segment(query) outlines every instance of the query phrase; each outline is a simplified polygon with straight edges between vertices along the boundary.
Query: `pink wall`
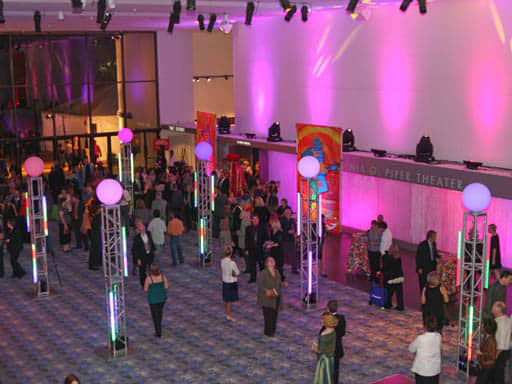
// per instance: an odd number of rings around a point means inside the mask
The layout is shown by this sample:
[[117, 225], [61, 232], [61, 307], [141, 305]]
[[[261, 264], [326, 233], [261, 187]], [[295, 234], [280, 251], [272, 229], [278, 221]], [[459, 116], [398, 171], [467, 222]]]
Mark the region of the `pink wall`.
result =
[[300, 121], [355, 129], [357, 146], [365, 149], [381, 148], [398, 153], [413, 153], [420, 136], [425, 133], [430, 135], [435, 145], [435, 157], [452, 160], [479, 159], [489, 164], [512, 167], [512, 152], [509, 147], [512, 137], [508, 124], [512, 119], [512, 109], [506, 107], [512, 103], [512, 56], [510, 47], [512, 36], [512, 2], [508, 0], [453, 0], [428, 3], [428, 15], [422, 16], [414, 5], [407, 13], [399, 12], [397, 3], [374, 7], [367, 22], [354, 22], [342, 9], [312, 12], [306, 24], [296, 15], [289, 24], [279, 18], [262, 18], [249, 27], [237, 23], [233, 33], [234, 100], [237, 125], [240, 132], [255, 132], [263, 136], [274, 120], [280, 120], [284, 139], [295, 139], [295, 123]]
[[280, 181], [279, 199], [286, 198], [295, 213], [296, 210], [297, 202], [297, 191], [296, 162], [297, 157], [295, 154], [291, 154], [273, 151], [267, 151], [268, 171], [268, 180]]
[[[438, 245], [440, 249], [455, 253], [457, 245], [457, 231], [462, 230], [464, 209], [461, 200], [461, 192], [447, 190], [349, 173], [343, 173], [342, 201], [343, 225], [351, 227], [365, 229], [369, 227], [371, 220], [381, 213], [390, 226], [394, 238], [416, 244], [423, 240], [427, 231], [432, 228], [438, 232]], [[501, 245], [502, 263], [508, 267], [512, 267], [512, 200], [493, 198], [487, 213], [489, 222], [497, 224]]]

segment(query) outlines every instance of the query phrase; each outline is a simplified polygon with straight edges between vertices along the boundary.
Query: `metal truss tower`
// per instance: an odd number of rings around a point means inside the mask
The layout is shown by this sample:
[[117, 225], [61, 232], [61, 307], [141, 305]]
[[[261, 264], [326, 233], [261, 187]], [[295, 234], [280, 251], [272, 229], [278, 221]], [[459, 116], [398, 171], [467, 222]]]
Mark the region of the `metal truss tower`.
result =
[[37, 297], [48, 296], [50, 292], [49, 287], [47, 256], [47, 241], [48, 231], [47, 208], [46, 198], [44, 192], [43, 177], [28, 177], [28, 192], [26, 196], [27, 206], [27, 210], [26, 214], [27, 220], [27, 228], [30, 232], [31, 238], [32, 265], [33, 275], [33, 281], [36, 286], [35, 293]]
[[469, 378], [469, 363], [480, 346], [482, 331], [482, 310], [484, 298], [484, 289], [488, 288], [489, 274], [489, 261], [486, 255], [487, 251], [487, 214], [483, 212], [472, 212], [466, 211], [464, 215], [464, 222], [463, 231], [458, 233], [457, 274], [457, 283], [460, 292], [457, 359], [457, 369], [465, 373], [467, 382]]
[[103, 258], [103, 267], [105, 280], [108, 332], [108, 345], [114, 359], [119, 356], [126, 356], [128, 352], [128, 339], [126, 333], [126, 313], [125, 300], [124, 277], [128, 276], [127, 244], [126, 243], [126, 229], [122, 226], [121, 221], [120, 204], [114, 205], [102, 205], [102, 236]]
[[300, 299], [307, 310], [316, 306], [319, 298], [318, 293], [319, 272], [318, 271], [318, 259], [320, 248], [320, 239], [322, 235], [321, 210], [321, 195], [317, 193], [317, 183], [316, 179], [311, 179], [301, 178], [300, 183], [300, 191], [298, 195], [297, 224], [297, 228], [300, 241], [301, 271], [301, 297]]
[[197, 160], [197, 170], [194, 175], [194, 196], [195, 208], [197, 209], [198, 219], [197, 225], [198, 225], [199, 259], [200, 265], [203, 267], [210, 265], [212, 261], [213, 227], [213, 221], [212, 214], [215, 209], [215, 181], [214, 176], [208, 176], [207, 171], [208, 161], [202, 160]]

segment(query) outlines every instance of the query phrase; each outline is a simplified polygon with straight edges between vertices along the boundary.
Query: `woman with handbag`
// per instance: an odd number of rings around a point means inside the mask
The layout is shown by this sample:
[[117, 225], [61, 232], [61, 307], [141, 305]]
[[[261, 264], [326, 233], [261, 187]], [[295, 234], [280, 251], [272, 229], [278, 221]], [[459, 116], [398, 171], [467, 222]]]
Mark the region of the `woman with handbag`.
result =
[[167, 299], [168, 279], [161, 273], [159, 265], [153, 262], [150, 267], [150, 274], [146, 278], [144, 286], [144, 290], [147, 294], [148, 300], [155, 329], [155, 336], [160, 338], [162, 334], [161, 325], [163, 314], [163, 308]]
[[282, 302], [282, 286], [286, 287], [287, 283], [281, 281], [281, 277], [278, 270], [276, 268], [276, 263], [273, 257], [267, 257], [265, 261], [265, 269], [259, 273], [257, 281], [257, 303], [262, 307], [264, 319], [264, 335], [272, 338], [275, 334], [279, 307]]
[[480, 365], [480, 369], [477, 376], [476, 384], [489, 384], [494, 382], [494, 369], [497, 358], [497, 345], [495, 336], [497, 329], [497, 322], [493, 319], [485, 319], [483, 325], [485, 336], [484, 342], [480, 345], [480, 350], [476, 352]]
[[326, 312], [321, 315], [323, 325], [323, 329], [314, 343], [313, 341], [313, 351], [319, 354], [315, 371], [314, 384], [334, 384], [333, 378], [334, 368], [334, 355], [336, 344], [336, 334], [335, 329], [338, 324], [338, 320], [334, 315], [329, 312]]
[[240, 273], [236, 263], [233, 259], [234, 257], [232, 247], [225, 248], [225, 253], [224, 257], [221, 261], [222, 281], [222, 288], [223, 300], [226, 306], [226, 319], [230, 321], [235, 321], [231, 315], [232, 303], [239, 300], [238, 289], [238, 277]]

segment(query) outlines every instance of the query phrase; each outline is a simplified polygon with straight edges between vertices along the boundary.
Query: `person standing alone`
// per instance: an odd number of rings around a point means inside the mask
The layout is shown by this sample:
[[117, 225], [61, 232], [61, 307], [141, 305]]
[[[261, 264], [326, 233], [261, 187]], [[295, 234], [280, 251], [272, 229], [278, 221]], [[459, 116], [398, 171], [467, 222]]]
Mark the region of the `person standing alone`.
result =
[[420, 290], [420, 294], [427, 283], [427, 275], [431, 272], [436, 270], [437, 264], [440, 260], [436, 244], [436, 232], [430, 229], [427, 233], [426, 240], [422, 241], [418, 246], [416, 254], [416, 271], [418, 275]]
[[184, 231], [184, 226], [182, 221], [178, 218], [171, 212], [169, 216], [170, 218], [167, 228], [167, 232], [170, 237], [170, 248], [172, 263], [173, 268], [178, 263], [183, 264], [184, 262], [181, 243], [181, 237]]
[[490, 224], [488, 227], [488, 231], [491, 235], [490, 248], [490, 258], [489, 256], [490, 264], [490, 268], [494, 273], [495, 279], [499, 281], [500, 275], [500, 271], [502, 267], [501, 264], [501, 257], [499, 236], [497, 233], [497, 228], [496, 224]]

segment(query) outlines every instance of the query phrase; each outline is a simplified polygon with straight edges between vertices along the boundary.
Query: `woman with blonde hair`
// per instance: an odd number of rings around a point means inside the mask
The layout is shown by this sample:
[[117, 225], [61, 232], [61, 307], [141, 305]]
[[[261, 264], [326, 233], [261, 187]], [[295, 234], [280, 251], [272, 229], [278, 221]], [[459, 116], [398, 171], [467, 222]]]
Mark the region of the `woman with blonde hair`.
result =
[[315, 373], [314, 384], [334, 384], [333, 380], [334, 366], [334, 354], [336, 346], [336, 334], [335, 329], [338, 324], [338, 320], [334, 315], [329, 312], [324, 312], [321, 316], [323, 328], [317, 339], [313, 344], [313, 351], [318, 354], [318, 358]]
[[150, 272], [145, 281], [144, 287], [144, 291], [147, 292], [148, 303], [150, 307], [155, 330], [155, 336], [160, 338], [162, 334], [161, 325], [163, 314], [163, 308], [167, 298], [168, 281], [166, 276], [161, 273], [159, 265], [153, 262], [150, 267]]
[[267, 243], [267, 247], [270, 251], [270, 256], [274, 258], [276, 262], [276, 267], [280, 274], [282, 282], [285, 280], [284, 271], [284, 256], [282, 244], [283, 240], [283, 234], [282, 227], [280, 222], [276, 217], [270, 221], [270, 239]]
[[449, 299], [447, 291], [441, 284], [439, 272], [433, 271], [427, 275], [427, 284], [422, 291], [421, 302], [423, 306], [423, 314], [424, 320], [430, 316], [434, 317], [437, 321], [438, 330], [441, 335], [445, 319], [444, 308], [444, 304], [449, 302]]

